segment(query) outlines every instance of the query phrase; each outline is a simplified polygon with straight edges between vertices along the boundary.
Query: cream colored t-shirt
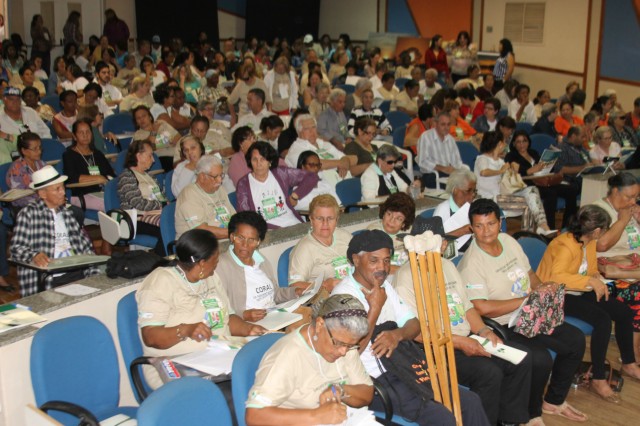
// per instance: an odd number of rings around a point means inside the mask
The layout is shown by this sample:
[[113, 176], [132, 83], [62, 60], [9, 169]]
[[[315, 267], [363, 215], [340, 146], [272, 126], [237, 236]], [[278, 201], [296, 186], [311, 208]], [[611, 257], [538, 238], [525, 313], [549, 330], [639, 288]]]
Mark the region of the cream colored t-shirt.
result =
[[[466, 317], [466, 312], [474, 306], [467, 297], [463, 280], [455, 266], [450, 260], [442, 258], [442, 267], [444, 275], [448, 309], [452, 333], [459, 336], [468, 336], [471, 331], [470, 326]], [[392, 285], [400, 297], [417, 317], [417, 306], [410, 264], [406, 263], [399, 269], [395, 275]]]
[[357, 350], [348, 351], [345, 357], [340, 358], [333, 363], [328, 362], [308, 345], [299, 329], [283, 337], [270, 348], [264, 356], [256, 373], [255, 382], [249, 393], [246, 407], [252, 408], [276, 407], [294, 409], [311, 409], [319, 407], [319, 395], [333, 384], [339, 383], [349, 385], [372, 385], [372, 380], [366, 372], [360, 358]]
[[184, 232], [197, 227], [204, 223], [210, 226], [221, 227], [227, 227], [229, 221], [231, 216], [236, 213], [228, 198], [228, 194], [222, 186], [217, 189], [214, 193], [210, 194], [202, 190], [195, 182], [188, 185], [181, 191], [177, 201], [175, 216], [176, 238], [179, 238]]
[[[529, 294], [531, 285], [529, 275], [531, 268], [528, 258], [517, 241], [507, 234], [500, 233], [498, 238], [503, 248], [502, 253], [496, 257], [490, 255], [483, 251], [474, 240], [457, 267], [462, 278], [467, 287], [467, 295], [470, 300], [506, 300], [523, 297]], [[512, 313], [508, 313], [493, 319], [503, 325], [507, 324]]]
[[413, 99], [409, 97], [409, 96], [405, 90], [396, 95], [394, 99], [391, 102], [390, 111], [396, 111], [399, 107], [403, 108], [408, 111], [409, 114], [417, 114], [418, 108], [417, 99]]
[[[606, 256], [627, 255], [635, 252], [637, 253], [640, 246], [640, 227], [637, 222], [632, 216], [621, 235], [620, 239], [608, 251], [599, 253], [599, 255]], [[618, 214], [612, 206], [604, 199], [600, 199], [592, 203], [602, 208], [607, 212], [611, 218], [611, 224], [615, 223], [618, 219]]]
[[[400, 266], [408, 262], [408, 253], [404, 245], [403, 241], [397, 238], [396, 239], [396, 235], [386, 234], [392, 239], [394, 248], [394, 253], [391, 259], [391, 265]], [[382, 219], [372, 223], [366, 228], [369, 230], [380, 230], [386, 233], [382, 223]], [[409, 233], [409, 229], [405, 231], [401, 231], [401, 233]]]
[[344, 230], [338, 228], [334, 231], [333, 238], [333, 244], [329, 247], [325, 246], [309, 234], [301, 239], [291, 252], [289, 268], [289, 283], [300, 281], [313, 281], [323, 273], [324, 279], [331, 278], [344, 278], [350, 266], [346, 257], [348, 245], [352, 237], [350, 233]]
[[239, 80], [228, 98], [228, 102], [232, 105], [238, 104], [238, 117], [242, 116], [248, 113], [247, 96], [250, 90], [256, 88], [262, 89], [265, 93], [265, 103], [272, 103], [271, 95], [264, 81], [256, 77], [252, 85], [248, 85], [245, 81]]
[[[156, 136], [156, 142], [155, 153], [159, 156], [173, 156], [175, 147], [169, 144], [174, 139], [178, 133], [172, 126], [162, 120]], [[134, 134], [132, 140], [144, 140], [149, 139], [151, 132], [139, 128]]]

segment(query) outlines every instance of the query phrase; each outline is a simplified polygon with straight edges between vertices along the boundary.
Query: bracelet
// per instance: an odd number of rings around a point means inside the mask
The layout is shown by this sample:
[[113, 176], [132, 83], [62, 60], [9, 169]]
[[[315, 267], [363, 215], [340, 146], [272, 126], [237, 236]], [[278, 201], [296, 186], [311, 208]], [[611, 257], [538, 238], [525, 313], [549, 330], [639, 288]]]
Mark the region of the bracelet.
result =
[[490, 330], [488, 331], [491, 332], [494, 330], [490, 327], [485, 325], [484, 327], [483, 327], [475, 333], [477, 335], [482, 337], [481, 334], [483, 332], [486, 330]]
[[178, 324], [176, 331], [176, 335], [179, 341], [183, 341], [186, 340], [186, 336], [183, 336], [182, 337], [180, 327], [184, 324], [180, 324], [179, 326]]
[[291, 194], [290, 196], [293, 200], [298, 201], [299, 199], [299, 197], [298, 196], [294, 196], [294, 194]]

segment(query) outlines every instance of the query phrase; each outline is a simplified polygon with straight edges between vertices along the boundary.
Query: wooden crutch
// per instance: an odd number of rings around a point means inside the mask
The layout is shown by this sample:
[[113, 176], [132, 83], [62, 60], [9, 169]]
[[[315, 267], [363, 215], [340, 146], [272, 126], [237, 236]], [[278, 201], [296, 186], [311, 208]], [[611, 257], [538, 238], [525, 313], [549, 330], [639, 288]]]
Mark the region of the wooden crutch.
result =
[[427, 252], [423, 254], [418, 254], [414, 251], [409, 250], [409, 257], [416, 300], [416, 304], [428, 369], [432, 384], [435, 399], [453, 412], [458, 426], [462, 425], [462, 417], [454, 352], [448, 308], [442, 262], [440, 253], [434, 252]]

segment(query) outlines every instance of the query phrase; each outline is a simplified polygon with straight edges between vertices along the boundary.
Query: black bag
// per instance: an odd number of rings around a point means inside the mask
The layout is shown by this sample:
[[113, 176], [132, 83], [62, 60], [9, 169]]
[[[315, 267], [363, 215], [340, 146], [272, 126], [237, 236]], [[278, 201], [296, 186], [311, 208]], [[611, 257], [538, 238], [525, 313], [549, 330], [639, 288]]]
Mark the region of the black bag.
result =
[[130, 279], [145, 275], [149, 273], [158, 267], [165, 266], [169, 263], [169, 261], [152, 252], [148, 252], [143, 250], [134, 250], [125, 253], [115, 252], [107, 262], [106, 273], [109, 278], [114, 278], [121, 277]]

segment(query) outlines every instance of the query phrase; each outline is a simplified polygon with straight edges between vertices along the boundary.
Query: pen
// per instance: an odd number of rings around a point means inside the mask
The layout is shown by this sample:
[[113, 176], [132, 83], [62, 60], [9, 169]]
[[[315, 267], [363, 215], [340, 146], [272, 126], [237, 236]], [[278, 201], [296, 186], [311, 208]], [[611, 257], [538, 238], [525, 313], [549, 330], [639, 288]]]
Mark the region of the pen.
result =
[[16, 303], [13, 303], [13, 305], [16, 309], [17, 308], [28, 310], [30, 310], [32, 309], [28, 306]]
[[332, 383], [331, 388], [332, 392], [334, 396], [335, 401], [338, 401], [339, 399], [334, 385]]

